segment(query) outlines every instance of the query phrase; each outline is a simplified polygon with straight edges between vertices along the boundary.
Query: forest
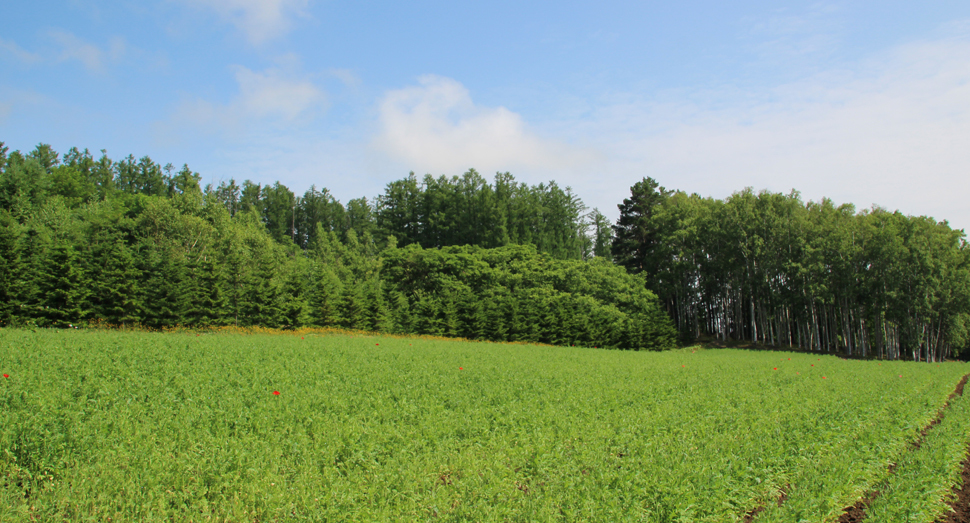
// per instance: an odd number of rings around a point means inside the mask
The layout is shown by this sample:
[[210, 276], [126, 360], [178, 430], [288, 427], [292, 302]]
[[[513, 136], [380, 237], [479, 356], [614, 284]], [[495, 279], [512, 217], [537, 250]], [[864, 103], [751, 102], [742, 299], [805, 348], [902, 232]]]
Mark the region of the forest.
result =
[[970, 254], [963, 231], [924, 216], [915, 217], [876, 208], [859, 212], [850, 204], [836, 206], [831, 200], [803, 203], [797, 192], [782, 194], [745, 189], [722, 201], [665, 189], [649, 178], [637, 183], [622, 205], [613, 246], [617, 262], [635, 273], [646, 274], [649, 288], [656, 292], [681, 333], [688, 337], [715, 336], [721, 340], [747, 340], [769, 345], [794, 346], [807, 350], [842, 353], [851, 356], [936, 361], [965, 352], [970, 340]]
[[941, 222], [877, 208], [858, 211], [850, 204], [802, 201], [800, 195], [742, 190], [723, 200], [668, 190], [647, 176], [632, 187], [615, 224], [556, 182], [534, 185], [518, 182], [510, 173], [497, 173], [491, 182], [472, 169], [460, 176], [410, 176], [388, 183], [382, 195], [340, 202], [325, 188], [310, 187], [301, 197], [283, 185], [228, 181], [202, 187], [199, 173], [129, 156], [117, 161], [73, 148], [62, 155], [43, 143], [27, 154], [10, 151], [0, 141], [0, 325], [133, 325], [156, 328], [232, 325], [289, 328], [315, 326], [397, 333], [632, 349], [667, 349], [681, 342], [705, 337], [867, 357], [937, 361], [958, 355], [970, 345], [970, 256], [963, 232]]
[[592, 252], [608, 249], [608, 222], [598, 213], [591, 213], [600, 235], [587, 236], [588, 214], [577, 196], [553, 183], [530, 186], [515, 181], [510, 175], [498, 175], [493, 186], [472, 170], [460, 178], [428, 177], [419, 185], [414, 176], [388, 185], [386, 193], [372, 202], [362, 197], [341, 205], [326, 189], [311, 188], [300, 198], [280, 183], [263, 186], [232, 181], [201, 189], [199, 173], [129, 156], [119, 161], [72, 149], [62, 156], [43, 143], [26, 155], [0, 147], [0, 321], [4, 325], [69, 326], [93, 324], [161, 328], [230, 325], [288, 328], [316, 326], [380, 332], [632, 349], [663, 349], [675, 346], [677, 333], [654, 293], [647, 289], [644, 276], [632, 274]]

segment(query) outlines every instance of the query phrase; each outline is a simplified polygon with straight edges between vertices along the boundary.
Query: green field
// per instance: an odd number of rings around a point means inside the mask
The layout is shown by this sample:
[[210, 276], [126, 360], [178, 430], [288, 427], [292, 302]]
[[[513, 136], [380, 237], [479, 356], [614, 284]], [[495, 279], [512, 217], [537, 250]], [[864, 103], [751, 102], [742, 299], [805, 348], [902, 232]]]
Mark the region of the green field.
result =
[[[775, 352], [687, 349], [657, 353], [345, 335], [270, 335], [2, 330], [0, 337], [0, 407], [0, 521], [625, 521], [739, 522], [752, 508], [765, 507], [755, 521], [831, 521], [869, 489], [888, 484], [890, 462], [914, 477], [949, 475], [970, 431], [970, 409], [957, 405], [939, 427], [948, 444], [925, 445], [914, 459], [909, 448], [970, 368], [966, 365], [841, 360], [831, 356]], [[936, 490], [907, 486], [904, 476], [877, 509], [894, 514], [892, 503], [912, 503], [911, 496], [940, 497]], [[944, 463], [924, 474], [921, 462]]]

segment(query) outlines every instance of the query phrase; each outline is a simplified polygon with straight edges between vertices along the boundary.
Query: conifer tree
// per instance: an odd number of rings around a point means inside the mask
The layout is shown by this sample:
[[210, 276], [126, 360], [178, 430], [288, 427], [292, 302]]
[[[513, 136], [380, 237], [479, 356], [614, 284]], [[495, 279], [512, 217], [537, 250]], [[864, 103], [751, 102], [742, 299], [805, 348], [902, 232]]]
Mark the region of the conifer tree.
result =
[[[0, 326], [9, 326], [22, 314], [25, 264], [22, 258], [22, 251], [21, 238], [23, 233], [21, 227], [6, 209], [0, 209]], [[5, 152], [0, 141], [0, 154]]]
[[413, 318], [410, 303], [404, 293], [398, 290], [395, 290], [391, 292], [391, 297], [389, 301], [391, 306], [392, 332], [399, 333], [410, 333], [415, 332], [413, 326]]
[[42, 278], [39, 289], [41, 316], [45, 324], [56, 327], [67, 327], [81, 322], [87, 317], [85, 306], [91, 287], [91, 283], [83, 268], [80, 255], [69, 241], [62, 239], [53, 244], [43, 263]]
[[193, 264], [191, 283], [191, 299], [193, 306], [192, 310], [187, 319], [188, 323], [196, 326], [205, 327], [224, 324], [227, 320], [228, 293], [226, 288], [227, 282], [221, 266], [210, 256], [204, 256]]
[[324, 327], [342, 325], [344, 321], [341, 315], [343, 291], [343, 284], [329, 267], [315, 264], [311, 277], [312, 286], [309, 304], [311, 322], [315, 325]]
[[141, 305], [139, 298], [141, 291], [138, 284], [142, 279], [142, 275], [137, 266], [135, 258], [120, 236], [103, 230], [94, 239], [89, 255], [91, 260], [92, 285], [90, 299], [91, 319], [101, 320], [114, 325], [127, 325], [139, 322]]
[[353, 282], [344, 283], [341, 299], [340, 308], [340, 314], [342, 322], [342, 327], [350, 329], [361, 330], [368, 330], [371, 326], [368, 320], [368, 316], [366, 308], [366, 298], [361, 283]]
[[379, 332], [388, 332], [392, 330], [392, 323], [389, 317], [387, 308], [381, 287], [381, 281], [375, 278], [365, 283], [365, 311], [366, 321], [370, 329]]
[[672, 192], [667, 190], [651, 178], [647, 177], [631, 187], [631, 197], [624, 199], [622, 204], [618, 205], [620, 215], [613, 228], [614, 236], [611, 247], [611, 251], [617, 263], [636, 273], [641, 272], [655, 265], [651, 257], [655, 249], [662, 240], [657, 225], [653, 219], [655, 213]]
[[444, 335], [444, 326], [440, 314], [440, 305], [437, 297], [422, 293], [417, 297], [417, 301], [415, 307], [416, 316], [415, 323], [415, 329], [420, 334], [439, 336]]

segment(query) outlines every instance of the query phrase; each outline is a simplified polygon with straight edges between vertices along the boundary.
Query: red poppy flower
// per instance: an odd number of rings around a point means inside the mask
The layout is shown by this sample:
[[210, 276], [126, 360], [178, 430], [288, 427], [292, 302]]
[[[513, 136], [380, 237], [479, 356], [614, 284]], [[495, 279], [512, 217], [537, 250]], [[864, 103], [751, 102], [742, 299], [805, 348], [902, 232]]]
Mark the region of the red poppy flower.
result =
[[459, 367], [459, 370], [463, 370], [463, 367]]
[[773, 370], [777, 370], [777, 366], [776, 368], [773, 368]]
[[825, 375], [824, 377], [823, 375], [822, 379], [826, 379]]
[[273, 395], [278, 395], [276, 396], [280, 395], [280, 392], [279, 391], [273, 391]]
[[3, 378], [9, 378], [9, 375], [5, 373], [4, 375], [3, 373]]
[[814, 364], [810, 365], [813, 367], [814, 367]]
[[379, 343], [374, 344], [377, 346], [379, 346]]
[[305, 339], [303, 338], [305, 337], [301, 337], [301, 340]]

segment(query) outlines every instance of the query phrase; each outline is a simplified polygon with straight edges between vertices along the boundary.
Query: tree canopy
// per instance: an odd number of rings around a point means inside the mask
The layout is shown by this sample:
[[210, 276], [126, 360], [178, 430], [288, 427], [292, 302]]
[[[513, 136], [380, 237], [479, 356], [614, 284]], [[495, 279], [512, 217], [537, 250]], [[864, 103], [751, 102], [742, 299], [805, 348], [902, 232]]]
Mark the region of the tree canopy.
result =
[[199, 175], [188, 168], [161, 167], [149, 158], [114, 160], [73, 149], [62, 157], [44, 144], [28, 155], [5, 152], [0, 177], [0, 323], [58, 327], [90, 323], [155, 327], [232, 325], [277, 327], [328, 326], [371, 331], [635, 349], [672, 348], [677, 332], [641, 276], [631, 275], [602, 257], [604, 218], [594, 216], [601, 237], [589, 237], [584, 205], [571, 191], [550, 183], [531, 187], [501, 173], [491, 185], [474, 171], [452, 178], [426, 176], [420, 185], [414, 175], [391, 184], [373, 201], [361, 197], [343, 205], [326, 190], [312, 187], [300, 198], [279, 182], [269, 185], [230, 181], [202, 189]]
[[458, 177], [410, 176], [389, 183], [382, 194], [341, 203], [325, 188], [311, 187], [300, 197], [284, 185], [229, 181], [201, 188], [201, 176], [184, 164], [180, 169], [130, 155], [118, 161], [74, 148], [62, 155], [44, 143], [26, 154], [0, 146], [0, 324], [60, 326], [94, 323], [154, 326], [260, 325], [273, 327], [326, 326], [388, 332], [639, 349], [668, 349], [676, 340], [706, 336], [862, 356], [933, 361], [957, 354], [970, 346], [970, 254], [964, 233], [945, 223], [876, 208], [858, 211], [851, 205], [802, 201], [800, 195], [743, 190], [721, 200], [666, 189], [649, 177], [633, 185], [614, 225], [597, 209], [590, 211], [572, 190], [551, 182], [531, 186], [499, 172], [490, 183], [473, 169]]
[[797, 192], [783, 194], [743, 190], [722, 201], [658, 188], [655, 181], [647, 179], [631, 188], [632, 196], [623, 203], [613, 246], [614, 255], [632, 269], [645, 272], [649, 288], [658, 294], [683, 336], [713, 335], [723, 340], [748, 340], [773, 345], [791, 345], [813, 350], [845, 352], [850, 355], [937, 361], [967, 347], [970, 321], [970, 253], [963, 232], [927, 217], [912, 217], [878, 208], [857, 211], [851, 204], [837, 206], [831, 201], [803, 202]]

